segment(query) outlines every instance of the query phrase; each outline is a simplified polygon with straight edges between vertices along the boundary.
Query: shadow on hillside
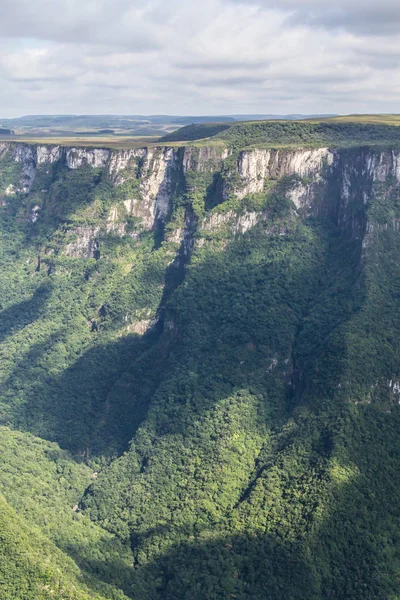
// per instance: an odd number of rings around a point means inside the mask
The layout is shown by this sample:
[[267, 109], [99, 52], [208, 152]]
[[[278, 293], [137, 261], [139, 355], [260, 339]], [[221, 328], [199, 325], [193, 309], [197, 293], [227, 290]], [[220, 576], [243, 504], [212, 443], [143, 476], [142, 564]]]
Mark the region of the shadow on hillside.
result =
[[12, 335], [36, 320], [45, 310], [46, 303], [51, 294], [51, 285], [41, 285], [34, 293], [32, 298], [6, 308], [0, 312], [0, 344], [10, 335]]
[[[241, 488], [229, 491], [236, 495], [232, 504], [239, 513], [252, 497], [255, 489], [275, 465], [273, 456], [300, 452], [304, 474], [310, 470], [312, 485], [318, 487], [334, 448], [335, 437], [329, 426], [320, 427], [318, 416], [334, 398], [344, 365], [334, 360], [338, 348], [331, 345], [331, 336], [349, 317], [346, 297], [350, 295], [357, 276], [348, 261], [349, 244], [343, 239], [333, 240], [317, 227], [313, 244], [293, 248], [282, 238], [266, 247], [249, 235], [225, 250], [192, 265], [184, 282], [169, 299], [167, 329], [147, 357], [143, 356], [143, 370], [147, 371], [162, 346], [169, 361], [160, 386], [151, 403], [151, 441], [134, 440], [135, 459], [116, 461], [89, 490], [82, 503], [95, 518], [105, 519], [111, 528], [118, 510], [133, 510], [132, 521], [151, 518], [151, 508], [158, 515], [158, 506], [171, 493], [171, 506], [185, 514], [188, 490], [180, 485], [182, 471], [193, 436], [197, 458], [211, 469], [205, 471], [214, 496], [223, 495], [227, 483], [219, 481], [216, 466], [228, 458], [220, 452], [218, 438], [235, 416], [235, 404], [227, 405], [218, 416], [214, 411], [228, 398], [245, 392], [237, 408], [245, 411], [247, 401], [256, 398], [256, 412], [251, 414], [252, 422], [239, 425], [250, 428], [248, 434], [263, 435], [266, 426], [278, 434], [273, 452], [259, 453], [252, 472], [247, 472]], [[269, 578], [277, 577], [274, 590], [286, 590], [283, 583], [296, 568], [304, 585], [304, 596], [296, 595], [298, 582], [289, 589], [294, 598], [312, 598], [309, 591], [315, 587], [315, 598], [319, 598], [309, 556], [299, 541], [282, 544], [282, 533], [255, 539], [237, 536], [203, 544], [201, 531], [190, 525], [179, 533], [175, 527], [160, 525], [146, 533], [133, 535], [132, 546], [138, 561], [135, 570], [132, 597], [167, 598], [222, 598], [234, 594], [244, 598], [251, 597], [253, 587], [260, 594], [265, 592]], [[319, 396], [303, 429], [307, 445], [295, 448], [299, 441], [298, 424], [286, 426], [304, 401], [304, 395], [315, 375], [315, 388], [324, 383], [324, 395]], [[152, 564], [145, 562], [146, 551], [160, 553], [168, 538], [183, 541]], [[128, 493], [133, 482], [138, 496], [151, 486], [152, 492], [143, 508], [145, 514], [135, 514], [136, 499]], [[226, 570], [225, 560], [242, 575], [228, 576], [229, 583], [221, 583], [221, 570]], [[268, 575], [261, 583], [255, 579], [264, 559]], [[321, 359], [330, 364], [329, 379], [319, 372]], [[208, 518], [200, 506], [191, 508], [203, 524]], [[305, 383], [300, 393], [295, 389], [300, 373]], [[205, 484], [200, 477], [194, 483], [196, 494]], [[325, 255], [314, 251], [321, 242], [325, 247]], [[180, 562], [186, 565], [190, 575], [180, 573]], [[116, 491], [112, 483], [118, 480], [123, 492]], [[265, 261], [266, 248], [271, 252], [273, 260]], [[316, 352], [316, 363], [304, 361]], [[307, 486], [307, 477], [300, 477], [300, 486]], [[102, 567], [96, 563], [91, 566], [100, 574]], [[277, 557], [268, 567], [269, 553]], [[338, 267], [342, 269], [341, 278], [336, 283]], [[140, 473], [135, 461], [141, 458]], [[241, 547], [246, 557], [241, 564]], [[222, 444], [232, 444], [228, 437]], [[196, 542], [186, 542], [192, 535]]]
[[46, 374], [46, 355], [52, 346], [60, 341], [56, 332], [43, 342], [33, 345], [2, 385], [2, 394], [13, 405], [13, 395], [21, 389], [27, 402], [13, 407], [13, 413], [17, 426], [45, 439], [55, 441], [62, 447], [83, 458], [89, 458], [98, 455], [120, 454], [125, 448], [146, 413], [148, 405], [162, 371], [161, 365], [162, 355], [159, 351], [151, 361], [157, 372], [147, 374], [141, 370], [144, 358], [150, 350], [151, 341], [132, 334], [117, 342], [100, 345], [85, 352], [74, 364], [59, 375]]
[[[333, 240], [319, 227], [313, 229], [315, 241], [272, 239], [253, 231], [232, 243], [222, 252], [207, 255], [191, 267], [181, 287], [183, 274], [179, 273], [177, 291], [162, 300], [163, 315], [167, 314], [168, 327], [164, 334], [161, 329], [143, 337], [128, 335], [113, 343], [99, 344], [86, 352], [58, 376], [43, 371], [48, 343], [32, 349], [16, 367], [2, 387], [11, 401], [14, 392], [27, 386], [26, 403], [17, 408], [19, 424], [33, 433], [53, 441], [83, 457], [123, 453], [153, 401], [157, 435], [185, 433], [190, 412], [204, 414], [237, 390], [251, 388], [265, 399], [264, 417], [270, 425], [283, 423], [289, 411], [300, 402], [299, 381], [313, 373], [313, 365], [306, 358], [330, 349], [326, 338], [346, 316], [341, 303], [337, 303], [337, 289], [321, 289], [327, 269], [335, 279], [337, 269], [347, 263], [347, 247], [343, 240]], [[307, 330], [313, 308], [328, 301], [316, 321]], [[333, 362], [330, 385], [332, 391], [337, 383], [341, 365]], [[340, 285], [350, 293], [354, 275], [349, 268], [345, 280], [340, 279]], [[19, 319], [20, 307], [8, 309]], [[318, 250], [318, 244], [325, 244], [325, 257]], [[37, 313], [41, 291], [33, 303]], [[331, 393], [325, 381], [325, 397]], [[161, 383], [164, 389], [154, 396]], [[329, 297], [320, 299], [323, 292]], [[333, 251], [327, 246], [333, 242]], [[56, 334], [51, 339], [57, 343]]]
[[[153, 464], [167, 452], [172, 466], [184, 464], [188, 441], [198, 423], [232, 394], [244, 389], [260, 399], [252, 432], [268, 424], [274, 430], [282, 429], [306, 398], [310, 407], [309, 422], [335, 398], [344, 365], [338, 358], [346, 349], [340, 330], [363, 300], [351, 297], [358, 277], [348, 257], [357, 249], [317, 228], [314, 242], [289, 243], [283, 236], [268, 243], [253, 231], [218, 254], [206, 255], [189, 269], [185, 282], [168, 298], [168, 326], [160, 337], [127, 336], [119, 341], [92, 348], [59, 376], [43, 378], [35, 383], [35, 393], [42, 403], [41, 415], [55, 422], [54, 437], [61, 445], [85, 456], [110, 450], [121, 452], [145, 417], [151, 402], [151, 439], [146, 441], [140, 473], [135, 465], [122, 464], [121, 473], [127, 480], [126, 498], [134, 505], [141, 488], [130, 491], [132, 482], [149, 481]], [[315, 498], [310, 510], [307, 535], [285, 536], [285, 531], [296, 526], [296, 511], [277, 506], [276, 529], [268, 534], [257, 528], [249, 535], [225, 535], [217, 530], [225, 527], [200, 511], [199, 523], [209, 520], [209, 525], [175, 527], [159, 525], [131, 539], [136, 561], [132, 570], [119, 561], [81, 560], [81, 566], [100, 579], [119, 586], [133, 598], [173, 600], [218, 600], [225, 598], [280, 600], [284, 597], [298, 600], [386, 598], [384, 584], [379, 574], [381, 550], [371, 548], [369, 528], [363, 526], [371, 514], [363, 508], [378, 507], [384, 500], [385, 484], [376, 499], [364, 498], [362, 489], [333, 497], [336, 512], [318, 513], [319, 487], [326, 470], [315, 471]], [[336, 431], [316, 429], [315, 439], [303, 432], [314, 445], [310, 458], [302, 446], [303, 455], [296, 452], [296, 429], [281, 437], [277, 453], [292, 452], [293, 462], [300, 461], [299, 490], [308, 497], [308, 468], [316, 456], [327, 462], [332, 455], [341, 424], [335, 423]], [[106, 470], [90, 491], [110, 526], [119, 491]], [[146, 498], [145, 508], [176, 499], [185, 504], [185, 487], [168, 489], [169, 471]], [[250, 509], [256, 487], [247, 481], [235, 501], [235, 516], [250, 532], [253, 515]], [[32, 355], [16, 368], [8, 383], [11, 390], [22, 373], [32, 379]], [[264, 456], [253, 474], [258, 485], [276, 465]], [[216, 423], [211, 419], [204, 438], [218, 446]], [[46, 348], [35, 348], [35, 361], [39, 364]], [[268, 487], [260, 513], [272, 496]], [[32, 419], [38, 410], [33, 401], [29, 408]], [[226, 410], [221, 419], [228, 424], [232, 415]], [[218, 455], [209, 465], [211, 472], [218, 463]], [[316, 514], [319, 521], [314, 533], [312, 523]], [[293, 493], [294, 508], [302, 501]], [[208, 484], [198, 478], [199, 490]], [[122, 504], [123, 510], [129, 512], [132, 505]], [[79, 554], [70, 553], [80, 563]], [[351, 482], [348, 489], [357, 490]], [[225, 515], [228, 528], [230, 515]]]
[[[322, 493], [303, 532], [296, 532], [296, 522], [286, 521], [282, 509], [273, 498], [264, 508], [273, 510], [275, 515], [281, 514], [268, 534], [251, 522], [254, 515], [242, 513], [247, 533], [223, 534], [224, 525], [184, 527], [159, 526], [151, 530], [136, 542], [134, 567], [130, 568], [120, 561], [105, 562], [101, 559], [80, 562], [79, 557], [72, 555], [84, 571], [91, 573], [101, 580], [122, 589], [128, 597], [146, 600], [203, 600], [229, 598], [263, 600], [267, 599], [320, 600], [325, 597], [334, 600], [392, 598], [397, 589], [396, 574], [388, 560], [392, 545], [387, 536], [394, 532], [393, 525], [386, 518], [395, 519], [399, 508], [395, 480], [391, 484], [389, 474], [394, 474], [394, 466], [385, 473], [385, 485], [375, 487], [376, 497], [365, 505], [365, 475], [374, 476], [374, 469], [363, 471], [363, 477], [336, 485], [331, 482], [329, 497]], [[373, 461], [374, 448], [371, 444], [368, 449], [368, 462]], [[384, 498], [389, 492], [391, 507]], [[381, 516], [382, 502], [385, 506], [385, 515]], [[152, 537], [153, 547], [146, 544]], [[371, 519], [366, 527], [365, 518]]]
[[[64, 448], [85, 459], [96, 456], [121, 454], [125, 450], [137, 427], [145, 415], [151, 398], [168, 363], [164, 344], [160, 342], [155, 353], [149, 352], [159, 338], [159, 332], [151, 330], [144, 336], [128, 333], [114, 341], [109, 341], [110, 331], [121, 327], [122, 316], [117, 314], [115, 324], [109, 316], [103, 332], [92, 328], [93, 346], [84, 352], [69, 366], [64, 367], [72, 352], [67, 346], [70, 340], [79, 353], [79, 331], [76, 336], [69, 322], [76, 317], [76, 309], [68, 310], [68, 303], [72, 305], [74, 297], [69, 288], [58, 285], [52, 286], [50, 277], [47, 285], [43, 285], [37, 290], [32, 299], [10, 307], [1, 313], [0, 337], [3, 343], [10, 334], [42, 318], [44, 324], [26, 331], [19, 347], [14, 347], [11, 340], [10, 352], [15, 355], [12, 370], [0, 384], [0, 393], [4, 408], [3, 423], [13, 426], [58, 443]], [[143, 281], [135, 280], [135, 286], [145, 285], [148, 272], [144, 270]], [[154, 266], [150, 265], [150, 279], [154, 288]], [[46, 302], [51, 299], [50, 308], [46, 314]], [[62, 305], [63, 300], [67, 305], [66, 311]]]
[[91, 561], [81, 567], [97, 576], [103, 581], [123, 590], [128, 597], [146, 600], [204, 600], [230, 598], [245, 600], [251, 598], [263, 600], [267, 597], [272, 600], [282, 600], [282, 597], [300, 600], [319, 600], [318, 589], [318, 579], [310, 559], [300, 543], [285, 547], [279, 540], [267, 535], [231, 536], [212, 536], [210, 531], [203, 533], [211, 540], [207, 542], [193, 536], [185, 536], [180, 543], [169, 548], [157, 559], [130, 569], [116, 561], [105, 564], [99, 560]]
[[[204, 525], [204, 515], [183, 525], [175, 524], [175, 520], [132, 534], [131, 541], [135, 561], [132, 569], [115, 560], [105, 563], [103, 558], [80, 562], [78, 556], [72, 555], [82, 568], [102, 580], [117, 586], [133, 599], [154, 600], [204, 600], [226, 598], [263, 600], [267, 599], [319, 600], [327, 598], [334, 600], [395, 599], [398, 588], [398, 537], [400, 533], [398, 482], [400, 409], [390, 415], [374, 409], [360, 410], [347, 405], [335, 414], [325, 415], [325, 425], [331, 428], [332, 438], [328, 449], [329, 475], [320, 472], [318, 465], [314, 476], [309, 471], [321, 449], [315, 448], [308, 456], [309, 461], [305, 465], [298, 453], [308, 433], [309, 420], [287, 441], [288, 446], [278, 449], [275, 462], [259, 480], [257, 488], [236, 508], [220, 520]], [[291, 453], [288, 470], [283, 467], [279, 459]]]

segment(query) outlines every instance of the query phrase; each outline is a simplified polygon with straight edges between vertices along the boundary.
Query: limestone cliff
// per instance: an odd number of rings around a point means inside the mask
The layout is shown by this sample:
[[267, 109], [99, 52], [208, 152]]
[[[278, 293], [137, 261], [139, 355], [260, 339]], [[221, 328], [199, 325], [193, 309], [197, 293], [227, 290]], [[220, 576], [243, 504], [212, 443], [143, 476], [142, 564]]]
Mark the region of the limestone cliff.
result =
[[[266, 211], [246, 206], [246, 199], [255, 195], [266, 195], [284, 181], [278, 192], [293, 203], [293, 210], [302, 215], [314, 215], [330, 219], [337, 225], [359, 239], [363, 238], [366, 231], [371, 232], [374, 226], [368, 223], [365, 209], [373, 195], [387, 183], [391, 189], [400, 185], [400, 154], [399, 150], [344, 149], [336, 148], [258, 149], [244, 150], [234, 155], [231, 150], [212, 147], [189, 147], [179, 148], [161, 147], [121, 150], [69, 147], [8, 142], [0, 142], [0, 165], [7, 165], [9, 175], [1, 179], [0, 199], [3, 206], [16, 195], [29, 195], [39, 184], [39, 178], [47, 177], [46, 188], [36, 189], [32, 203], [27, 209], [27, 218], [34, 222], [40, 221], [51, 196], [53, 203], [62, 202], [64, 198], [54, 199], [55, 192], [46, 189], [68, 173], [91, 169], [102, 182], [108, 182], [116, 192], [117, 199], [108, 203], [107, 214], [99, 214], [88, 209], [82, 222], [69, 229], [69, 237], [60, 251], [66, 255], [78, 257], [94, 257], [101, 243], [101, 234], [136, 237], [147, 231], [162, 231], [173, 216], [176, 198], [186, 198], [189, 204], [194, 193], [206, 199], [211, 190], [213, 194], [213, 207], [208, 207], [205, 199], [205, 212], [197, 216], [197, 230], [204, 233], [198, 245], [204, 245], [207, 234], [226, 228], [234, 235], [243, 234], [265, 218]], [[167, 239], [179, 245], [185, 238], [185, 227], [177, 224]], [[244, 205], [226, 206], [233, 199], [240, 201]]]

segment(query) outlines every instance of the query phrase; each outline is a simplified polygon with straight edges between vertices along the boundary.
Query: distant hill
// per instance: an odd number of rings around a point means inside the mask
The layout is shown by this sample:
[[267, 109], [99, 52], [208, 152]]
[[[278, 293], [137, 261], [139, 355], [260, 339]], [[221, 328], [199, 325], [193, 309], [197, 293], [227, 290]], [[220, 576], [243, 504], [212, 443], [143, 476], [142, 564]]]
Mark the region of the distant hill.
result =
[[234, 123], [206, 124], [195, 124], [184, 127], [161, 138], [161, 142], [173, 142], [206, 139], [211, 137], [216, 140], [225, 141], [228, 145], [242, 148], [254, 145], [309, 144], [348, 144], [359, 143], [400, 142], [400, 129], [392, 124], [386, 124], [386, 120], [382, 122], [363, 121], [358, 117], [354, 117], [352, 121], [350, 116], [347, 121], [334, 119], [301, 121], [258, 121]]
[[8, 135], [6, 128], [13, 134], [19, 135], [68, 137], [69, 135], [88, 136], [101, 134], [116, 136], [161, 136], [169, 134], [181, 127], [196, 125], [207, 125], [211, 123], [227, 123], [234, 124], [239, 121], [280, 120], [301, 120], [309, 118], [325, 118], [325, 115], [280, 115], [264, 114], [252, 115], [247, 114], [243, 115], [191, 115], [187, 116], [181, 115], [30, 115], [9, 119], [1, 119], [4, 130], [0, 135]]
[[161, 138], [161, 142], [190, 141], [194, 141], [199, 139], [212, 137], [230, 128], [232, 125], [225, 123], [209, 123], [205, 124], [193, 124], [187, 125]]

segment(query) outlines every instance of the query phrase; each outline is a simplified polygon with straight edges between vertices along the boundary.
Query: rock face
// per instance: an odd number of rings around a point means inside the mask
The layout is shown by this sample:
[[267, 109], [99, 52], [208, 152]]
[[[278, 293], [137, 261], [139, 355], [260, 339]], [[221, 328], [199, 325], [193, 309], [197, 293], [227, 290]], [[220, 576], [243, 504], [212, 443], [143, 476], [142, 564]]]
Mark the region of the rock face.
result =
[[13, 160], [21, 165], [21, 171], [18, 189], [21, 192], [25, 193], [29, 192], [35, 178], [36, 160], [35, 152], [33, 148], [25, 144], [17, 144], [13, 146], [13, 152], [12, 156]]
[[71, 148], [66, 150], [66, 163], [69, 169], [78, 169], [85, 165], [95, 168], [103, 168], [106, 164], [110, 154], [110, 151], [106, 149], [95, 149], [75, 148]]
[[302, 150], [302, 149], [290, 151], [284, 150], [260, 150], [242, 151], [239, 156], [237, 164], [239, 177], [240, 175], [241, 185], [237, 195], [242, 198], [251, 193], [258, 193], [263, 191], [264, 187], [264, 183], [266, 179], [276, 179], [285, 176], [297, 176], [301, 178], [321, 178], [324, 166], [333, 164], [334, 160], [334, 156], [332, 152], [326, 148], [320, 148], [313, 150]]
[[67, 244], [64, 250], [64, 255], [79, 258], [95, 258], [97, 255], [99, 244], [97, 237], [99, 231], [99, 227], [83, 227], [78, 226], [75, 230], [73, 236], [74, 239]]
[[[59, 145], [33, 145], [11, 142], [0, 142], [0, 160], [15, 166], [15, 173], [0, 191], [1, 205], [6, 204], [19, 194], [29, 194], [38, 174], [54, 164], [65, 170], [96, 169], [102, 180], [111, 183], [116, 190], [125, 190], [119, 202], [109, 208], [109, 212], [98, 225], [78, 225], [72, 233], [73, 240], [69, 240], [63, 251], [68, 256], [93, 257], [97, 252], [102, 231], [112, 235], [137, 237], [144, 231], [162, 231], [173, 211], [174, 199], [193, 191], [193, 180], [209, 182], [218, 178], [219, 183], [214, 204], [218, 206], [199, 221], [198, 228], [205, 232], [217, 231], [227, 226], [234, 235], [242, 235], [266, 216], [263, 212], [246, 208], [220, 211], [218, 205], [231, 198], [244, 202], [249, 195], [266, 194], [272, 189], [292, 202], [295, 210], [304, 215], [314, 215], [327, 218], [356, 238], [363, 238], [372, 228], [367, 222], [365, 207], [381, 185], [399, 186], [400, 180], [400, 150], [340, 149], [319, 148], [311, 149], [259, 149], [243, 150], [233, 157], [232, 150], [211, 147], [194, 147], [176, 148], [164, 147], [118, 150], [99, 148], [63, 147]], [[45, 212], [40, 201], [36, 198], [26, 219], [39, 222]], [[169, 233], [169, 239], [181, 243], [185, 234], [185, 227]], [[196, 182], [195, 191], [206, 196], [206, 186], [198, 188]], [[135, 227], [128, 226], [129, 218]]]
[[129, 170], [136, 167], [146, 155], [148, 149], [142, 148], [144, 149], [130, 149], [111, 152], [111, 153], [108, 165], [108, 173], [111, 180], [116, 186], [123, 184], [129, 176]]
[[176, 153], [170, 148], [163, 148], [161, 149], [149, 149], [144, 159], [141, 175], [141, 191], [145, 208], [148, 214], [146, 225], [148, 229], [150, 224], [153, 228], [156, 219], [165, 220], [171, 208], [170, 202], [173, 191], [174, 181], [174, 172], [178, 166]]
[[225, 159], [229, 156], [230, 152], [227, 150], [218, 150], [213, 147], [209, 147], [193, 148], [189, 147], [183, 149], [182, 158], [182, 164], [184, 173], [191, 171], [200, 172], [214, 171], [221, 167]]
[[223, 213], [215, 213], [211, 215], [202, 222], [200, 226], [200, 230], [207, 232], [217, 231], [224, 227], [228, 226], [234, 235], [243, 234], [256, 225], [263, 217], [262, 213], [255, 211], [245, 211], [239, 215], [234, 210], [230, 210]]
[[63, 153], [63, 149], [59, 146], [38, 146], [36, 150], [36, 165], [48, 164], [52, 164], [60, 160]]

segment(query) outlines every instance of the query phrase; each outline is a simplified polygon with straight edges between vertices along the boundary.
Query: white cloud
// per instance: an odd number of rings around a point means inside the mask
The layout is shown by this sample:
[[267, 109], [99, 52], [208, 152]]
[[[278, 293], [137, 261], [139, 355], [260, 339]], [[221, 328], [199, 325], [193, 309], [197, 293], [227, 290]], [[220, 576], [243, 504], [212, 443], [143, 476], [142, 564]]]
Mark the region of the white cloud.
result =
[[392, 22], [400, 21], [400, 12], [392, 0], [381, 0], [378, 19], [375, 3], [355, 0], [350, 8], [341, 0], [337, 0], [333, 7], [318, 0], [283, 0], [279, 3], [272, 0], [205, 0], [200, 4], [191, 0], [149, 1], [145, 3], [133, 0], [38, 0], [34, 3], [23, 0], [0, 0], [0, 104], [3, 116], [38, 113], [119, 113], [222, 114], [250, 112], [396, 112], [399, 98], [400, 64], [400, 38]]

